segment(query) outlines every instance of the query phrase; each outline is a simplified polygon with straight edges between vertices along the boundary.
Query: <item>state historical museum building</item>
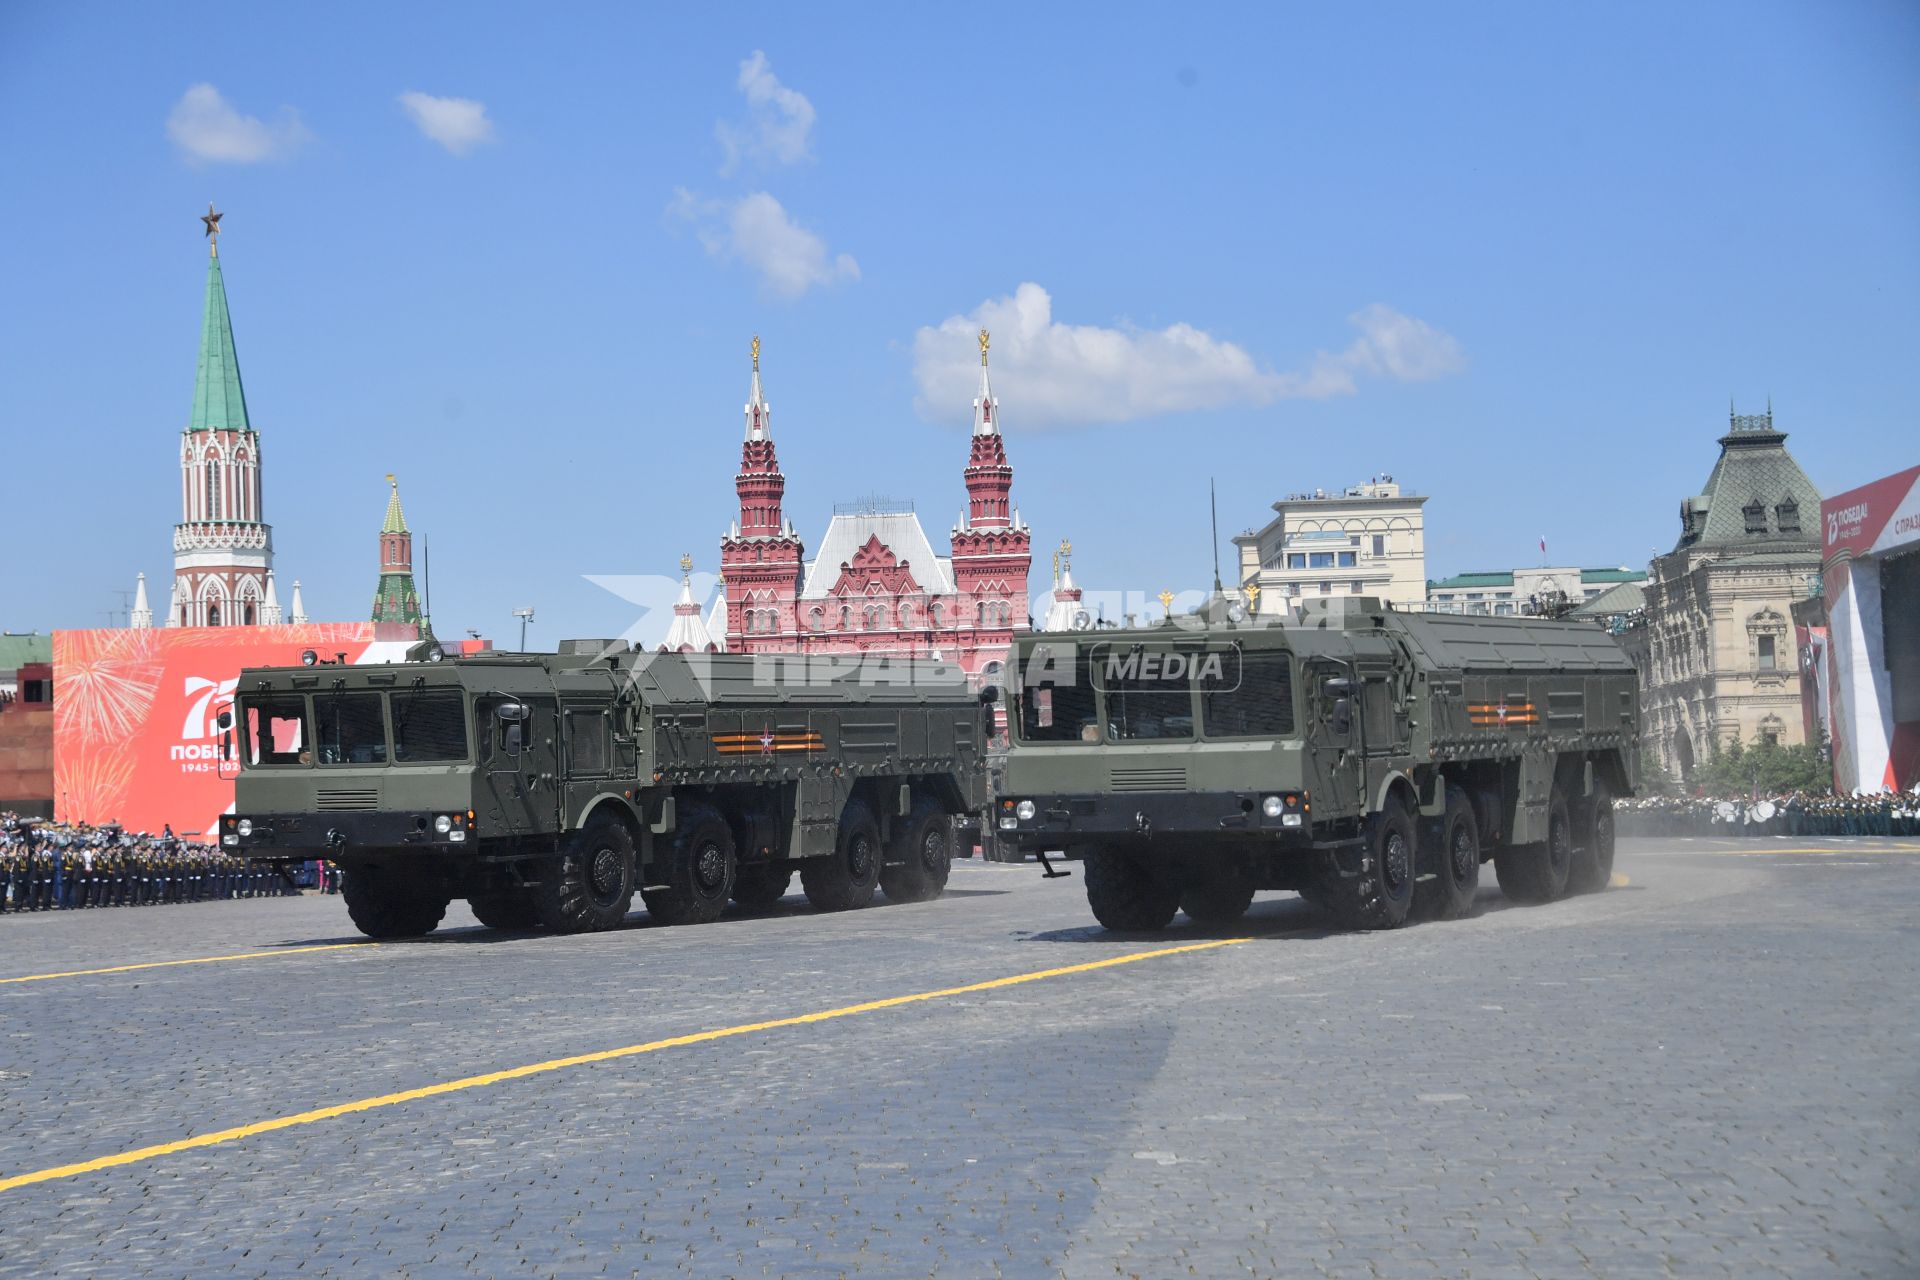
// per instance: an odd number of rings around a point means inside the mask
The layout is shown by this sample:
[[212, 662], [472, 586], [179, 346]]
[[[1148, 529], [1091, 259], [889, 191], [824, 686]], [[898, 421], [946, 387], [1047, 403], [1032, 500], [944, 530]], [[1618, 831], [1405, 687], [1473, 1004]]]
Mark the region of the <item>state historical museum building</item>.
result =
[[938, 555], [910, 507], [877, 502], [838, 507], [812, 560], [782, 510], [785, 481], [776, 457], [768, 406], [762, 394], [756, 338], [741, 465], [735, 481], [739, 516], [721, 542], [726, 651], [735, 653], [882, 654], [944, 658], [975, 676], [999, 671], [1015, 632], [1028, 629], [1031, 536], [1010, 499], [1012, 469], [1008, 462], [987, 370], [988, 335], [982, 331], [979, 395], [974, 401], [969, 457], [963, 473], [968, 502], [966, 516], [949, 532], [949, 555]]

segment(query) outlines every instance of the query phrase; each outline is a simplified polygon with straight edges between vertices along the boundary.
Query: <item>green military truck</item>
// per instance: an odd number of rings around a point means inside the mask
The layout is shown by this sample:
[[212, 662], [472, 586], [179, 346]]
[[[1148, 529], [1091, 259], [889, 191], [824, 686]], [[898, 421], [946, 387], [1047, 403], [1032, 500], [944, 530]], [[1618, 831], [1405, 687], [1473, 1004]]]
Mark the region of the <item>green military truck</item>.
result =
[[1241, 609], [1139, 629], [1017, 637], [1007, 670], [1011, 742], [992, 818], [1000, 839], [1025, 851], [1084, 859], [1084, 884], [1095, 917], [1110, 930], [1151, 930], [1166, 926], [1178, 910], [1207, 925], [1237, 920], [1259, 889], [1297, 890], [1348, 928], [1392, 928], [1421, 917], [1453, 918], [1470, 910], [1487, 859], [1507, 896], [1532, 904], [1607, 886], [1614, 856], [1613, 802], [1638, 784], [1638, 709], [1634, 668], [1613, 640], [1591, 623], [1399, 612], [1357, 597], [1274, 618], [1245, 619]]
[[234, 813], [221, 818], [221, 845], [257, 861], [328, 859], [343, 866], [345, 903], [357, 928], [378, 939], [422, 935], [436, 928], [451, 900], [464, 897], [481, 923], [497, 928], [575, 932], [613, 928], [627, 917], [636, 890], [654, 919], [673, 925], [713, 921], [730, 900], [747, 909], [765, 909], [785, 896], [797, 868], [807, 900], [824, 911], [862, 907], [881, 889], [890, 901], [928, 900], [945, 890], [956, 825], [985, 806], [982, 748], [989, 714], [958, 667], [906, 660], [634, 653], [623, 642], [571, 641], [556, 655], [490, 654], [444, 661], [367, 665], [322, 662], [242, 672], [222, 748], [237, 764]]

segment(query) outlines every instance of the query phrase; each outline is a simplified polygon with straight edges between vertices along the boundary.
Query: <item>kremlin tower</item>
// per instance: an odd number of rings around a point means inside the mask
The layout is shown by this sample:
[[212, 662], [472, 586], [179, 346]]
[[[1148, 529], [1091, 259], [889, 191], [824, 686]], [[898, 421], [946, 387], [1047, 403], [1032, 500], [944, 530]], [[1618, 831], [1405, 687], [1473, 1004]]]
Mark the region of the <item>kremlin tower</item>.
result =
[[[203, 220], [210, 249], [201, 337], [191, 418], [181, 437], [180, 455], [183, 516], [174, 533], [175, 575], [165, 624], [171, 626], [251, 626], [279, 620], [266, 615], [279, 610], [272, 586], [272, 536], [263, 516], [260, 442], [247, 411], [217, 247], [221, 215], [210, 206]], [[152, 616], [144, 607], [135, 612], [135, 620]]]
[[380, 573], [371, 616], [371, 621], [419, 625], [423, 618], [412, 572], [411, 535], [405, 522], [395, 477], [389, 473], [386, 478], [390, 486], [390, 497], [379, 539]]

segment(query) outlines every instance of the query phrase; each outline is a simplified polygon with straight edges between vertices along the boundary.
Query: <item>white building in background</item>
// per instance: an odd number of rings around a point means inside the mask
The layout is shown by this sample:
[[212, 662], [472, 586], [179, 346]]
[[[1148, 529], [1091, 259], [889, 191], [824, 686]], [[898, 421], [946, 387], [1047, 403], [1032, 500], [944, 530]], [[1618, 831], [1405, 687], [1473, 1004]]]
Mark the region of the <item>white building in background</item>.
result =
[[1519, 568], [1507, 571], [1463, 573], [1428, 584], [1427, 605], [1428, 611], [1501, 616], [1540, 612], [1558, 596], [1574, 609], [1593, 601], [1622, 584], [1643, 584], [1649, 579], [1649, 572], [1621, 566], [1606, 568], [1553, 567]]
[[1233, 537], [1240, 556], [1239, 586], [1257, 586], [1259, 611], [1282, 612], [1306, 596], [1371, 595], [1402, 609], [1421, 609], [1427, 599], [1423, 508], [1427, 497], [1403, 491], [1389, 474], [1343, 490], [1294, 494], [1272, 505], [1278, 516], [1263, 528]]

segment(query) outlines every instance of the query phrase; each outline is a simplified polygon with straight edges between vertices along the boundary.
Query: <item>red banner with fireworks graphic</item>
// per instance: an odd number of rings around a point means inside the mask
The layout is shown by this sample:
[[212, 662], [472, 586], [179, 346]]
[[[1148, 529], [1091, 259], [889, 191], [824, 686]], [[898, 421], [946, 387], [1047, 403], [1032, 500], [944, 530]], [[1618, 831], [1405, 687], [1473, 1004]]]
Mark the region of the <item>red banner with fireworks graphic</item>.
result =
[[56, 631], [53, 636], [55, 816], [60, 820], [100, 824], [118, 822], [132, 830], [159, 831], [167, 824], [180, 836], [209, 831], [233, 801], [232, 767], [221, 770], [219, 715], [229, 707], [242, 668], [298, 664], [304, 649], [355, 663], [401, 660], [415, 637], [414, 627], [366, 622], [223, 628], [182, 628]]

